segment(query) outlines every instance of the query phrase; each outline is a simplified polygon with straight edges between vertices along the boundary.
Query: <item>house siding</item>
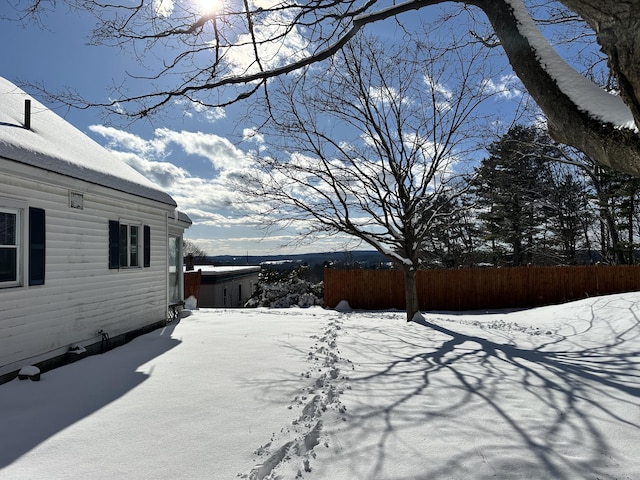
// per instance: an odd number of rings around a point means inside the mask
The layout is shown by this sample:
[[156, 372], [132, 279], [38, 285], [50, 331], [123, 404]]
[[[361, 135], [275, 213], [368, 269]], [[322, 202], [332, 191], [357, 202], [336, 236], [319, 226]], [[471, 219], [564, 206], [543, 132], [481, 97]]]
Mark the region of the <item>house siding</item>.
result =
[[[26, 175], [4, 174], [0, 176], [0, 197], [26, 201], [29, 207], [45, 209], [46, 233], [45, 284], [28, 287], [28, 265], [23, 265], [25, 287], [0, 288], [0, 376], [13, 371], [28, 363], [66, 353], [72, 344], [88, 345], [101, 342], [100, 330], [107, 332], [111, 338], [166, 320], [167, 284], [167, 216], [172, 207], [122, 192], [115, 194], [111, 189], [49, 173], [44, 181], [34, 181], [38, 171], [23, 166]], [[150, 227], [151, 237], [150, 267], [108, 270], [108, 220], [132, 221]], [[69, 191], [83, 193], [84, 210], [69, 207]], [[140, 264], [142, 264], [142, 241], [140, 247]], [[0, 169], [7, 160], [0, 159]]]

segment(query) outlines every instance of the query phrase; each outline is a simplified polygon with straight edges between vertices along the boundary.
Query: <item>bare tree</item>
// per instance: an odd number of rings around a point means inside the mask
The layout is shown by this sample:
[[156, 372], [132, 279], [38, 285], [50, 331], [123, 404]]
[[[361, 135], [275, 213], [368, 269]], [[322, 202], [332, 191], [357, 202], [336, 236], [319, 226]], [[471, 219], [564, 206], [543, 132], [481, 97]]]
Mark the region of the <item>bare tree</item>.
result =
[[[136, 95], [123, 90], [111, 103], [88, 102], [73, 91], [57, 98], [77, 106], [101, 105], [113, 112], [135, 118], [144, 118], [180, 99], [207, 105], [222, 106], [250, 96], [267, 85], [267, 79], [295, 71], [334, 55], [366, 25], [392, 18], [409, 11], [431, 8], [447, 0], [411, 0], [392, 4], [374, 0], [352, 0], [337, 2], [332, 0], [251, 2], [222, 2], [219, 8], [206, 11], [196, 8], [197, 2], [169, 0], [148, 0], [103, 2], [99, 0], [58, 0], [70, 6], [91, 11], [98, 20], [91, 43], [114, 45], [144, 55], [165, 60], [152, 73], [132, 76], [144, 80], [147, 90]], [[635, 175], [640, 175], [640, 31], [640, 0], [564, 0], [543, 3], [564, 8], [565, 17], [575, 19], [578, 14], [592, 31], [607, 59], [616, 90], [610, 94], [595, 87], [582, 75], [564, 63], [540, 33], [523, 0], [452, 0], [465, 8], [476, 7], [486, 15], [499, 41], [514, 70], [547, 117], [552, 136], [557, 140], [580, 149], [601, 164]], [[24, 15], [44, 19], [47, 10], [57, 3], [50, 0], [14, 0]]]
[[196, 242], [184, 238], [183, 245], [183, 255], [186, 257], [190, 256], [195, 264], [202, 264], [207, 262], [207, 254], [205, 250], [199, 246]]
[[441, 213], [439, 198], [455, 199], [466, 187], [460, 175], [462, 159], [468, 158], [480, 142], [473, 136], [479, 131], [480, 105], [495, 92], [482, 82], [487, 64], [484, 49], [404, 45], [395, 49], [387, 43], [359, 36], [331, 59], [326, 68], [310, 68], [298, 77], [280, 79], [270, 88], [268, 111], [272, 119], [261, 132], [269, 143], [269, 156], [255, 159], [261, 168], [257, 175], [240, 179], [258, 201], [272, 206], [278, 221], [303, 223], [306, 232], [333, 232], [355, 237], [385, 255], [404, 272], [408, 321], [419, 311], [415, 272], [421, 267], [421, 254], [430, 236], [430, 227]]

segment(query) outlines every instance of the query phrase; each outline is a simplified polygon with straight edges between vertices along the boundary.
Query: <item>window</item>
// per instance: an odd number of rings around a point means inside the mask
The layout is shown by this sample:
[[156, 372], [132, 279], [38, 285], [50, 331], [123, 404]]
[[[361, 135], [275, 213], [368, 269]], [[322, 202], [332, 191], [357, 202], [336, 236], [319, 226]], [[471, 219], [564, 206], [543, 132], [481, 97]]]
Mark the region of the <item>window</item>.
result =
[[141, 250], [144, 267], [150, 267], [150, 227], [145, 225], [142, 229], [140, 225], [129, 223], [121, 223], [118, 221], [109, 221], [109, 269], [141, 267]]
[[139, 257], [138, 259], [139, 245], [139, 226], [120, 223], [120, 231], [119, 236], [120, 240], [119, 253], [119, 267], [139, 267]]
[[120, 241], [119, 248], [119, 267], [139, 267], [139, 226], [120, 223], [119, 228], [120, 229], [119, 236]]
[[21, 256], [20, 247], [20, 236], [21, 210], [15, 209], [0, 208], [0, 285], [5, 286], [19, 285], [21, 280], [20, 275], [20, 260]]
[[169, 274], [168, 280], [169, 282], [169, 302], [178, 302], [182, 300], [183, 292], [181, 283], [182, 275], [182, 262], [183, 264], [181, 249], [182, 241], [182, 237], [170, 235], [168, 240], [169, 240], [168, 248]]
[[[28, 277], [29, 285], [43, 285], [45, 281], [45, 211], [38, 208], [29, 208], [28, 229], [25, 236], [24, 228], [26, 203], [0, 199], [0, 240], [0, 287], [7, 287], [20, 286], [24, 284], [23, 266], [26, 259], [24, 255], [28, 254]], [[26, 251], [22, 248], [25, 240], [29, 242], [25, 244]], [[25, 205], [23, 208], [16, 205]], [[4, 206], [5, 202], [9, 206]]]

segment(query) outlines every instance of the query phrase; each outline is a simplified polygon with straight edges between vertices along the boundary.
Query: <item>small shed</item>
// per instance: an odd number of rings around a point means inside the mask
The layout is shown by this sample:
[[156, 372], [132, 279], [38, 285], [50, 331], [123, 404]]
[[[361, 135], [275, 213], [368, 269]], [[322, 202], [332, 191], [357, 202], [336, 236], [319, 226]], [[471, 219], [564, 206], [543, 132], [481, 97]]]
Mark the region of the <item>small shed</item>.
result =
[[168, 304], [182, 299], [182, 234], [192, 221], [177, 210], [175, 200], [155, 184], [9, 81], [0, 77], [0, 384], [25, 365], [37, 365], [45, 369], [65, 361], [71, 352], [99, 350], [116, 345], [166, 323]]
[[261, 266], [221, 266], [201, 265], [193, 267], [195, 271], [201, 271], [198, 307], [222, 308], [224, 307], [231, 308], [243, 307], [253, 294], [258, 284]]

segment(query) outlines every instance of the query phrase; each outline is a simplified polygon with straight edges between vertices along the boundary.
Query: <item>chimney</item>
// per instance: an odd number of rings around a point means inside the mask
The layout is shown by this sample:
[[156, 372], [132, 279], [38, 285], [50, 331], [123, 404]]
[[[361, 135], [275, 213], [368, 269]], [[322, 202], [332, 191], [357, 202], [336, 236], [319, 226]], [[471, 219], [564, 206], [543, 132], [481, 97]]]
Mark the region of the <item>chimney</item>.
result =
[[31, 102], [30, 98], [25, 100], [24, 109], [24, 127], [25, 129], [30, 130], [31, 117]]
[[190, 254], [186, 255], [185, 261], [186, 265], [186, 271], [193, 271], [194, 269], [194, 258], [193, 254], [189, 253]]

